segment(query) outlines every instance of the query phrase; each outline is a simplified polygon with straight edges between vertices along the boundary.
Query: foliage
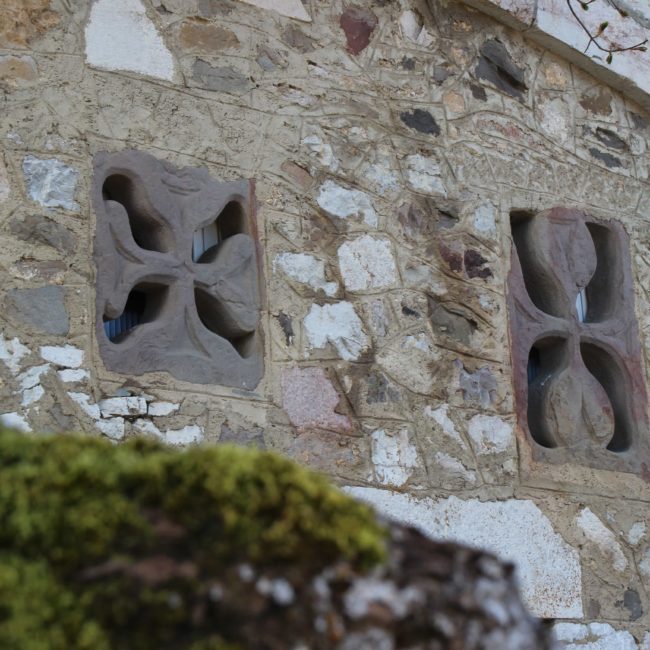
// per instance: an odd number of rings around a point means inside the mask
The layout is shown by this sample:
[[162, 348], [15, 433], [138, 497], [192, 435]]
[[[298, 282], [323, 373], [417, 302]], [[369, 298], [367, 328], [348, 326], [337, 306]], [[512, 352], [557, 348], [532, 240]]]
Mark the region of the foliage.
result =
[[261, 566], [286, 565], [309, 572], [341, 557], [361, 566], [369, 566], [383, 561], [385, 532], [369, 509], [336, 490], [326, 479], [273, 454], [229, 446], [194, 448], [179, 452], [149, 441], [137, 440], [117, 446], [96, 438], [76, 436], [38, 437], [0, 431], [0, 647], [4, 650], [89, 650], [186, 648], [190, 650], [225, 650], [230, 647], [212, 633], [194, 634], [192, 624], [197, 615], [190, 605], [207, 576], [217, 577], [235, 563], [246, 562]]

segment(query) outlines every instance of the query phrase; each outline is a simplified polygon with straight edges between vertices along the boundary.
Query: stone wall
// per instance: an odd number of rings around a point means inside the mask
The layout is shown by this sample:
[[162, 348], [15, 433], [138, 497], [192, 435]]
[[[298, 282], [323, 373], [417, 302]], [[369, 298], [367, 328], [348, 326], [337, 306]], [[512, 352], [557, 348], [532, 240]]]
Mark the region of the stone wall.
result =
[[[559, 619], [557, 634], [575, 648], [647, 648], [650, 641], [650, 535], [648, 459], [638, 459], [639, 471], [617, 471], [579, 464], [538, 462], [516, 416], [507, 303], [511, 250], [510, 213], [535, 213], [557, 206], [577, 208], [594, 219], [619, 221], [628, 235], [644, 374], [650, 330], [648, 233], [650, 120], [641, 107], [516, 31], [460, 3], [410, 0], [361, 2], [278, 0], [9, 0], [0, 12], [0, 215], [2, 287], [0, 318], [0, 409], [3, 424], [41, 431], [80, 429], [117, 440], [148, 434], [175, 444], [227, 441], [271, 448], [330, 475], [352, 493], [436, 536], [481, 545], [517, 562], [525, 600], [534, 615]], [[95, 332], [95, 289], [98, 279], [92, 253], [97, 217], [90, 200], [95, 154], [135, 148], [177, 167], [203, 167], [218, 181], [254, 180], [261, 267], [264, 377], [254, 390], [184, 382], [163, 371], [125, 376], [104, 368]]]

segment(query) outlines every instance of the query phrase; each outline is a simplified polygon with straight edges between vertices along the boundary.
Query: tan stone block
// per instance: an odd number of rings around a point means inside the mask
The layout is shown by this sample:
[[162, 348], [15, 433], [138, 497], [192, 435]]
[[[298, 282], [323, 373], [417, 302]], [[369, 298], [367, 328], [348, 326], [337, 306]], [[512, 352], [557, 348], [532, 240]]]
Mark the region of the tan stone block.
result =
[[5, 56], [0, 56], [0, 82], [8, 82], [12, 84], [19, 82], [27, 82], [34, 81], [38, 75], [36, 65], [33, 59], [27, 56], [21, 56], [7, 55]]
[[26, 46], [30, 40], [57, 25], [60, 21], [60, 16], [49, 9], [52, 0], [3, 0], [0, 15], [0, 46]]
[[210, 22], [195, 19], [184, 22], [180, 29], [179, 38], [182, 47], [199, 51], [203, 53], [208, 54], [231, 48], [237, 48], [240, 43], [235, 33]]

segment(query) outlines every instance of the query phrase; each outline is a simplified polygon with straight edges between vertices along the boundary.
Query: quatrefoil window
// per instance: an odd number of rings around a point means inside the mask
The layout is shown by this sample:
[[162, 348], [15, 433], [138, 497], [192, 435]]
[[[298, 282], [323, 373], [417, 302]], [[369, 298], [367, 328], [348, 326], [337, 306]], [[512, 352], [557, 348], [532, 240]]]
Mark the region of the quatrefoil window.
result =
[[576, 210], [556, 208], [540, 214], [516, 212], [511, 215], [513, 258], [509, 283], [510, 330], [513, 349], [513, 372], [519, 422], [533, 448], [533, 457], [548, 462], [573, 462], [593, 467], [634, 472], [650, 459], [646, 420], [646, 390], [641, 365], [627, 237], [621, 225], [612, 221], [600, 222]]
[[97, 270], [96, 332], [103, 361], [109, 370], [136, 375], [152, 371], [165, 371], [184, 381], [252, 389], [259, 383], [263, 372], [261, 339], [259, 331], [260, 297], [257, 249], [251, 215], [252, 185], [249, 181], [217, 182], [202, 168], [178, 168], [138, 151], [126, 151], [114, 154], [100, 153], [95, 158], [95, 179], [93, 198], [97, 219], [94, 254]]

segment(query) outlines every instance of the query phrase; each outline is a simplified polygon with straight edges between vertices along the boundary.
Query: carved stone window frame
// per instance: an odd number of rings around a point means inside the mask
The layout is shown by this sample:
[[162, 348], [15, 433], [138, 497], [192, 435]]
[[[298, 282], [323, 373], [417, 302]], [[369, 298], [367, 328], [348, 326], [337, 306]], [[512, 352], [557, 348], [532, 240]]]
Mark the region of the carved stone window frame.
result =
[[[140, 375], [147, 372], [166, 371], [177, 379], [200, 384], [213, 384], [250, 390], [257, 386], [263, 374], [263, 346], [260, 328], [261, 294], [261, 265], [254, 218], [254, 185], [252, 181], [218, 182], [204, 168], [179, 168], [143, 152], [128, 150], [116, 153], [101, 152], [95, 156], [92, 198], [96, 216], [94, 255], [96, 266], [96, 335], [102, 360], [107, 369], [123, 374]], [[193, 243], [198, 233], [216, 223], [219, 242], [204, 252], [200, 259], [193, 260]], [[121, 324], [135, 325], [112, 341], [105, 323], [121, 318]]]
[[[537, 214], [521, 211], [511, 212], [512, 247], [508, 289], [509, 326], [512, 350], [513, 380], [518, 422], [533, 461], [550, 464], [570, 463], [605, 470], [640, 473], [650, 467], [650, 437], [648, 433], [647, 397], [634, 304], [634, 289], [628, 236], [620, 222], [593, 218], [580, 210], [557, 207]], [[586, 289], [587, 316], [582, 322], [576, 309], [576, 297]]]

